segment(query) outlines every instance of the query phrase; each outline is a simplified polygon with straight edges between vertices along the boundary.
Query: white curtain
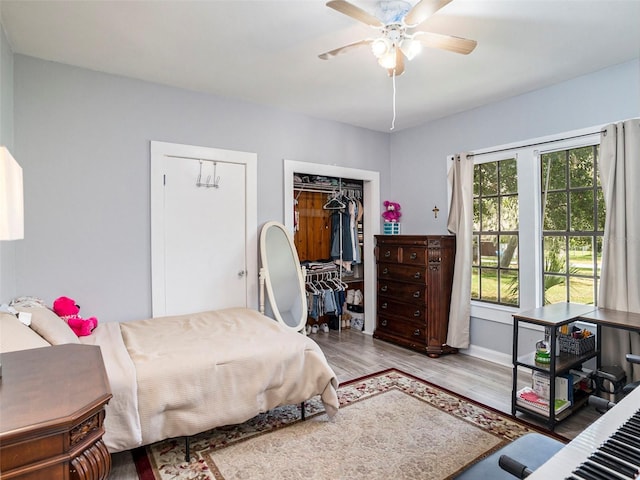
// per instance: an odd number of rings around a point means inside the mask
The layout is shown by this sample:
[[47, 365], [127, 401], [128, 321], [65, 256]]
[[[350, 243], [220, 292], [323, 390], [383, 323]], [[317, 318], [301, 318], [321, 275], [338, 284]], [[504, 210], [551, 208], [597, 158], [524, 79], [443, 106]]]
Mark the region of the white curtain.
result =
[[[606, 126], [601, 133], [599, 172], [605, 201], [606, 211], [601, 274], [598, 303], [600, 307], [640, 313], [640, 214], [638, 210], [640, 206], [640, 119], [634, 119]], [[636, 380], [640, 377], [640, 368], [631, 366], [624, 358], [626, 353], [640, 354], [640, 335], [622, 330], [603, 328], [602, 359], [604, 365], [621, 365], [627, 372], [627, 381]]]
[[447, 340], [447, 345], [456, 348], [469, 348], [469, 334], [471, 299], [471, 270], [473, 250], [472, 240], [473, 224], [473, 181], [474, 169], [473, 158], [462, 152], [454, 157], [453, 164], [449, 171], [449, 181], [452, 190], [452, 194], [448, 220], [448, 229], [451, 233], [456, 235], [456, 250], [451, 303]]

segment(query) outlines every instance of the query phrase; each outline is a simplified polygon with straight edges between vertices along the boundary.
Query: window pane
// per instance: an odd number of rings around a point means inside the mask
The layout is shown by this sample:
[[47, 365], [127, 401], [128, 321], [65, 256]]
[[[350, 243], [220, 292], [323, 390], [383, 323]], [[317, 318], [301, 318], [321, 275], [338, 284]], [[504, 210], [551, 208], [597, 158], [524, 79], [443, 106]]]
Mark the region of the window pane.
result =
[[500, 198], [500, 231], [513, 231], [518, 229], [518, 196], [506, 196]]
[[475, 198], [474, 197], [473, 204], [473, 230], [475, 231], [479, 231], [481, 223], [480, 222], [480, 203], [479, 199]]
[[596, 227], [597, 231], [604, 232], [605, 224], [605, 203], [603, 193], [601, 189], [597, 189], [597, 204], [596, 208], [597, 208], [596, 216], [597, 214], [596, 223]]
[[544, 275], [544, 304], [552, 304], [554, 303], [565, 302], [567, 297], [566, 290], [566, 282], [564, 276]]
[[480, 256], [480, 245], [479, 236], [477, 235], [473, 235], [473, 256], [472, 265], [475, 266], [479, 266]]
[[543, 223], [543, 229], [546, 231], [567, 231], [567, 195], [564, 191], [557, 193], [548, 193], [546, 196], [546, 206], [543, 206], [543, 212], [544, 216]]
[[542, 191], [565, 189], [567, 185], [566, 174], [566, 151], [560, 151], [544, 154], [541, 156], [542, 162], [542, 173], [541, 177], [542, 185]]
[[481, 231], [498, 231], [498, 203], [497, 196], [493, 198], [483, 199], [481, 205]]
[[597, 272], [596, 274], [598, 278], [601, 276], [602, 256], [602, 245], [603, 239], [601, 236], [597, 236], [599, 237], [596, 237], [596, 252]]
[[514, 235], [500, 235], [500, 268], [509, 268], [518, 269], [518, 236]]
[[570, 193], [570, 197], [571, 213], [570, 217], [571, 229], [573, 231], [594, 231], [594, 205], [593, 190], [588, 190], [586, 191], [575, 191]]
[[477, 164], [475, 165], [474, 166], [474, 186], [473, 193], [474, 197], [476, 197], [480, 195], [481, 174], [482, 170], [482, 165], [478, 164]]
[[480, 179], [480, 192], [479, 194], [484, 196], [489, 195], [496, 195], [498, 192], [497, 184], [498, 186], [498, 169], [497, 162], [489, 162], [491, 163], [480, 164], [480, 171], [481, 172]]
[[580, 275], [593, 276], [594, 264], [593, 237], [569, 237], [569, 273], [572, 275]]
[[568, 301], [571, 302], [585, 304], [594, 304], [594, 278], [570, 277], [569, 280], [569, 296]]
[[544, 272], [555, 273], [566, 273], [566, 253], [565, 240], [564, 236], [543, 236], [544, 262]]
[[497, 235], [484, 235], [481, 237], [480, 248], [481, 262], [481, 266], [486, 267], [494, 267], [494, 268], [498, 266], [498, 242]]
[[515, 159], [510, 159], [499, 162], [500, 182], [500, 194], [515, 194], [518, 192], [517, 179], [517, 165]]
[[485, 301], [494, 302], [498, 302], [497, 289], [497, 269], [483, 268], [480, 273], [481, 281], [481, 290], [480, 299]]
[[471, 299], [479, 299], [480, 291], [480, 279], [479, 268], [472, 267], [471, 293]]
[[591, 146], [569, 150], [569, 162], [570, 188], [593, 186], [594, 168], [594, 158], [593, 154], [594, 150], [592, 146]]
[[513, 305], [519, 305], [518, 292], [518, 271], [502, 270], [500, 281], [500, 302], [504, 304]]

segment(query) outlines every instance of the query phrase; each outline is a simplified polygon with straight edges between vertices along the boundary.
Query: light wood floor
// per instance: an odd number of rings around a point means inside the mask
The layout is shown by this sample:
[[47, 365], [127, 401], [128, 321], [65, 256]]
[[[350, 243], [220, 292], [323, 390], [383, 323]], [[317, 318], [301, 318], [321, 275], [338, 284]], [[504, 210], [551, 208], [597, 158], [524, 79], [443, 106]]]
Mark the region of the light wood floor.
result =
[[[326, 334], [322, 332], [309, 336], [319, 344], [338, 377], [339, 381], [343, 382], [389, 368], [396, 368], [506, 413], [511, 413], [511, 368], [460, 354], [442, 356], [436, 359], [371, 337], [354, 330], [346, 330], [342, 332], [332, 331]], [[572, 439], [599, 416], [593, 408], [586, 406], [556, 426], [556, 433]], [[124, 452], [113, 455], [113, 466], [109, 480], [138, 480], [129, 452]], [[533, 417], [523, 416], [523, 419], [533, 422]]]

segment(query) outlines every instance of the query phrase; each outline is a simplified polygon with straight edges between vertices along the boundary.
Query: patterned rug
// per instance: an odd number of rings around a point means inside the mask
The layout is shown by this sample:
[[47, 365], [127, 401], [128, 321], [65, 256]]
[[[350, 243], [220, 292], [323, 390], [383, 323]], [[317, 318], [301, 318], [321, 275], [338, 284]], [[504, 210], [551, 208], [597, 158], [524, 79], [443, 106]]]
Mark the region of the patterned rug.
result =
[[184, 462], [185, 448], [184, 439], [167, 440], [133, 451], [140, 480], [188, 479], [193, 480], [278, 479], [424, 479], [441, 480], [450, 479], [470, 465], [524, 434], [540, 429], [395, 369], [390, 369], [340, 385], [338, 393], [341, 407], [337, 416], [329, 421], [318, 397], [306, 402], [307, 421], [301, 421], [299, 406], [278, 407], [243, 424], [214, 429], [191, 438], [191, 463]]

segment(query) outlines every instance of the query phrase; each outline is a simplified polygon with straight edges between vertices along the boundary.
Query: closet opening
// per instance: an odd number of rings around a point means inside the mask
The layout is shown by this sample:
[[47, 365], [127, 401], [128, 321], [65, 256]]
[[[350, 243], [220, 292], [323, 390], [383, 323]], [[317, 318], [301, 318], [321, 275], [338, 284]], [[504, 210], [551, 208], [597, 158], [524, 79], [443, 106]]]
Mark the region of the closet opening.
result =
[[325, 333], [331, 330], [355, 329], [361, 332], [364, 328], [364, 271], [363, 267], [364, 211], [363, 182], [359, 180], [305, 174], [294, 172], [294, 241], [301, 263], [305, 268], [305, 285], [308, 307], [307, 334]]
[[290, 228], [300, 260], [307, 272], [305, 279], [309, 306], [307, 330], [310, 335], [321, 334], [330, 330], [352, 330], [372, 334], [375, 328], [375, 284], [374, 237], [380, 230], [379, 173], [333, 166], [290, 161], [285, 160], [285, 225]]

